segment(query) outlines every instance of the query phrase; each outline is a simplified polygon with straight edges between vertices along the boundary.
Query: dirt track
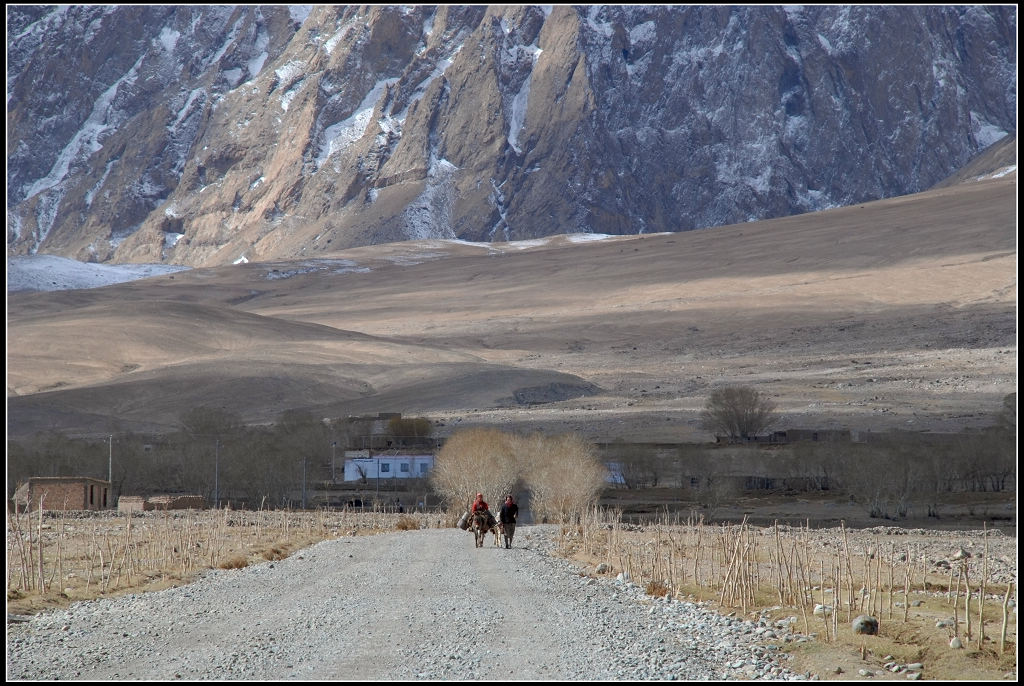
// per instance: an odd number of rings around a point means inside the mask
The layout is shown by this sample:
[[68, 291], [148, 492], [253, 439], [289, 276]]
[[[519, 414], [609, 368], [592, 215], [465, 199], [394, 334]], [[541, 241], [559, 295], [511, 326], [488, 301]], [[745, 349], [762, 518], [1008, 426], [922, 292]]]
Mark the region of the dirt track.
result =
[[[490, 680], [713, 679], [731, 673], [725, 664], [751, 660], [753, 636], [745, 625], [681, 602], [655, 614], [641, 588], [579, 576], [573, 564], [549, 556], [551, 527], [523, 527], [516, 533], [515, 548], [475, 548], [469, 535], [456, 529], [432, 529], [325, 541], [279, 562], [214, 573], [189, 586], [152, 593], [78, 603], [68, 610], [44, 614], [8, 628], [8, 678], [40, 680], [212, 680]], [[766, 656], [758, 667], [768, 676], [786, 674]]]

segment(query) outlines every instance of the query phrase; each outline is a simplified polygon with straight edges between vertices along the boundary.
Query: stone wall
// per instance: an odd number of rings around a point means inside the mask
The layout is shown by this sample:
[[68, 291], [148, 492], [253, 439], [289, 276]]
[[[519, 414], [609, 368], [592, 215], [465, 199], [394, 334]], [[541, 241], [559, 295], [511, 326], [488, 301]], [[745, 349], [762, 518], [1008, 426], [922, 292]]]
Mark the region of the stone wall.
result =
[[118, 513], [124, 513], [141, 512], [153, 509], [148, 505], [145, 498], [138, 496], [121, 496], [118, 501]]
[[146, 497], [140, 496], [120, 496], [118, 503], [118, 511], [122, 513], [140, 512], [158, 510], [207, 509], [206, 501], [203, 496], [186, 494], [169, 494]]
[[147, 503], [147, 509], [159, 510], [202, 509], [206, 509], [206, 501], [204, 497], [199, 495], [159, 495], [148, 498]]

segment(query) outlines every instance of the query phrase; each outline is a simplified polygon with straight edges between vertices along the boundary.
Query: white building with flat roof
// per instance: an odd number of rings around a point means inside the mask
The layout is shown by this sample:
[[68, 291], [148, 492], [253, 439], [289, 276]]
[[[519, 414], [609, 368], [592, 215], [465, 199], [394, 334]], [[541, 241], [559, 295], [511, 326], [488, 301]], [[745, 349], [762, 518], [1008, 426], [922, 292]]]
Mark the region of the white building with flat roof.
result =
[[379, 478], [392, 479], [423, 478], [428, 475], [434, 464], [434, 456], [429, 454], [407, 455], [394, 455], [390, 454], [372, 455], [367, 451], [345, 451], [344, 481], [349, 482]]

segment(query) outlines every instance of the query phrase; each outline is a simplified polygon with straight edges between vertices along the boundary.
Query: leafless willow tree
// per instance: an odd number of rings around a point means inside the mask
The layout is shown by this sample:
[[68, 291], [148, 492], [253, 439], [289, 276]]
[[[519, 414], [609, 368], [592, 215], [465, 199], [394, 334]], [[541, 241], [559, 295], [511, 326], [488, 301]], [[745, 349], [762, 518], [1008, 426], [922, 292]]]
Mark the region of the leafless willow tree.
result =
[[455, 508], [465, 507], [477, 492], [482, 493], [487, 501], [497, 506], [506, 494], [514, 492], [518, 484], [523, 483], [529, 488], [535, 516], [553, 521], [568, 521], [582, 513], [595, 502], [606, 482], [607, 470], [596, 456], [592, 444], [575, 435], [548, 437], [538, 433], [526, 436], [514, 436], [496, 429], [478, 428], [457, 432], [448, 439], [436, 458], [431, 477], [433, 488]]
[[751, 387], [741, 386], [731, 386], [713, 390], [701, 414], [702, 427], [718, 435], [724, 435], [734, 440], [750, 438], [767, 429], [777, 420], [776, 405], [765, 395]]
[[430, 478], [433, 488], [454, 508], [461, 508], [470, 504], [477, 492], [482, 493], [488, 503], [498, 503], [503, 496], [512, 489], [521, 472], [511, 435], [494, 428], [473, 428], [454, 433], [446, 442], [436, 457]]
[[531, 439], [533, 447], [523, 458], [527, 468], [524, 475], [533, 497], [533, 505], [541, 517], [562, 522], [575, 520], [595, 503], [606, 483], [607, 470], [596, 456], [592, 445], [574, 433], [550, 438], [536, 437]]

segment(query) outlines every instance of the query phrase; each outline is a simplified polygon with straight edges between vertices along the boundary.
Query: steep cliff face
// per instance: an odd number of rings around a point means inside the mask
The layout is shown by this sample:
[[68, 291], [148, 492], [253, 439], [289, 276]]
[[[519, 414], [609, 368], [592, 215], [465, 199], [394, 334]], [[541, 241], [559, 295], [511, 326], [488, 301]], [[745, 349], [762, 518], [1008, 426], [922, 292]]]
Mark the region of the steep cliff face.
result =
[[684, 230], [793, 214], [919, 191], [949, 176], [975, 154], [1016, 128], [1016, 7], [768, 7], [570, 6], [350, 7], [50, 6], [8, 8], [8, 253], [46, 252], [87, 260], [215, 264], [313, 254], [362, 244], [427, 237], [506, 241], [576, 231], [616, 234]]

